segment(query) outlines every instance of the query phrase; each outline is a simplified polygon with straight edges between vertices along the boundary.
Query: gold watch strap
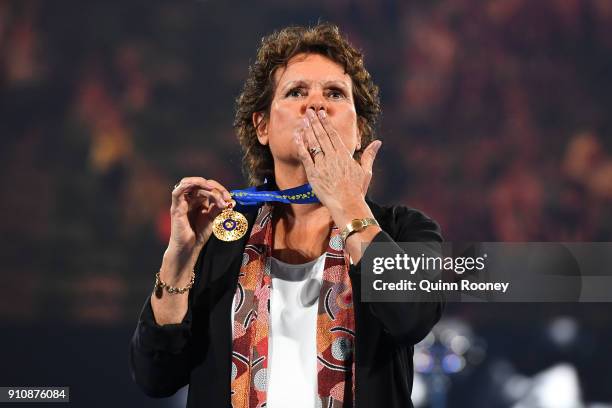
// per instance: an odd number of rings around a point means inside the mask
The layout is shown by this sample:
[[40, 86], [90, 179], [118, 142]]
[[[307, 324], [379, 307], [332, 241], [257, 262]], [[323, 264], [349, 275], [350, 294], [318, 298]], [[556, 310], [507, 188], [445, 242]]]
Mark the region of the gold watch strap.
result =
[[360, 219], [354, 219], [344, 227], [341, 233], [341, 238], [344, 244], [346, 240], [352, 233], [361, 231], [369, 226], [374, 225], [379, 226], [379, 223], [373, 218], [364, 218]]

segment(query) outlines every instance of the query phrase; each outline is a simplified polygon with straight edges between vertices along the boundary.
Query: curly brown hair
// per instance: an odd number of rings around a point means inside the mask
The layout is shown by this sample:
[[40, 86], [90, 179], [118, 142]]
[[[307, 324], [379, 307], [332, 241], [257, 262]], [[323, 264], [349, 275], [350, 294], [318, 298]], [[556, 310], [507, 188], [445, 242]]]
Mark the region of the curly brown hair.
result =
[[[320, 54], [341, 65], [352, 80], [355, 105], [361, 137], [361, 146], [365, 147], [375, 139], [374, 127], [380, 113], [379, 89], [373, 82], [371, 76], [364, 66], [362, 53], [353, 47], [341, 34], [337, 26], [327, 23], [320, 23], [313, 27], [288, 27], [264, 37], [258, 50], [256, 60], [249, 68], [249, 72], [242, 91], [236, 101], [236, 111], [234, 124], [243, 153], [243, 171], [251, 185], [261, 184], [265, 178], [273, 179], [274, 175], [273, 159], [269, 147], [259, 143], [252, 117], [255, 112], [263, 112], [266, 118], [269, 114], [276, 86], [274, 75], [278, 67], [286, 67], [289, 60], [297, 54], [306, 53]], [[356, 159], [361, 158], [361, 149], [354, 154]]]

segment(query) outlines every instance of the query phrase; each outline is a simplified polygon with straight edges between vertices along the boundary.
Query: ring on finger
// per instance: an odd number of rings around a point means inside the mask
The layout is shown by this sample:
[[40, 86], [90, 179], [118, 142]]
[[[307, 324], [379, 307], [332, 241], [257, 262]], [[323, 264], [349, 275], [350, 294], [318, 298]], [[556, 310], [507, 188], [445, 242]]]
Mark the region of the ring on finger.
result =
[[313, 148], [309, 148], [309, 151], [313, 159], [314, 159], [317, 154], [322, 153], [324, 154], [323, 150], [319, 147], [315, 147]]

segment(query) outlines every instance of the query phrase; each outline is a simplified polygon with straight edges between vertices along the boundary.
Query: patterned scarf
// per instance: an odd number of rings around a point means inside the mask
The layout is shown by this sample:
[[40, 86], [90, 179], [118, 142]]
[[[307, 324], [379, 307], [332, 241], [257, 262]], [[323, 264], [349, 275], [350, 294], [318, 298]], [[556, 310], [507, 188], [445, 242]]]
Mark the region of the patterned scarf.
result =
[[[273, 237], [272, 230], [272, 205], [266, 204], [260, 209], [244, 252], [234, 304], [231, 398], [232, 408], [261, 408], [266, 406], [270, 297], [271, 279], [270, 274]], [[333, 408], [354, 407], [354, 363], [353, 350], [355, 330], [351, 283], [348, 274], [348, 266], [338, 228], [334, 226], [325, 256], [323, 279], [318, 304], [317, 327], [317, 364], [318, 396], [317, 407]]]

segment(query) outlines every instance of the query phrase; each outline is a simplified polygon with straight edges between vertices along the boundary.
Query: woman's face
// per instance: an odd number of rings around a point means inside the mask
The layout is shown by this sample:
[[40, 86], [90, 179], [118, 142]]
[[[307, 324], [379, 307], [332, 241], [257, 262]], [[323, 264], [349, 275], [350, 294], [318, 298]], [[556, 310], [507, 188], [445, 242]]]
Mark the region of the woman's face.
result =
[[307, 109], [312, 109], [316, 112], [321, 109], [325, 110], [331, 122], [352, 155], [359, 147], [360, 137], [357, 122], [357, 116], [353, 99], [352, 84], [350, 76], [344, 72], [343, 67], [324, 56], [317, 54], [298, 54], [289, 60], [286, 67], [279, 68], [275, 73], [276, 88], [271, 105], [269, 117], [264, 118], [262, 113], [253, 114], [254, 125], [263, 120], [257, 132], [260, 144], [269, 145], [277, 168], [278, 162], [293, 165], [301, 164], [297, 152], [297, 145], [292, 141], [296, 130], [302, 127]]

